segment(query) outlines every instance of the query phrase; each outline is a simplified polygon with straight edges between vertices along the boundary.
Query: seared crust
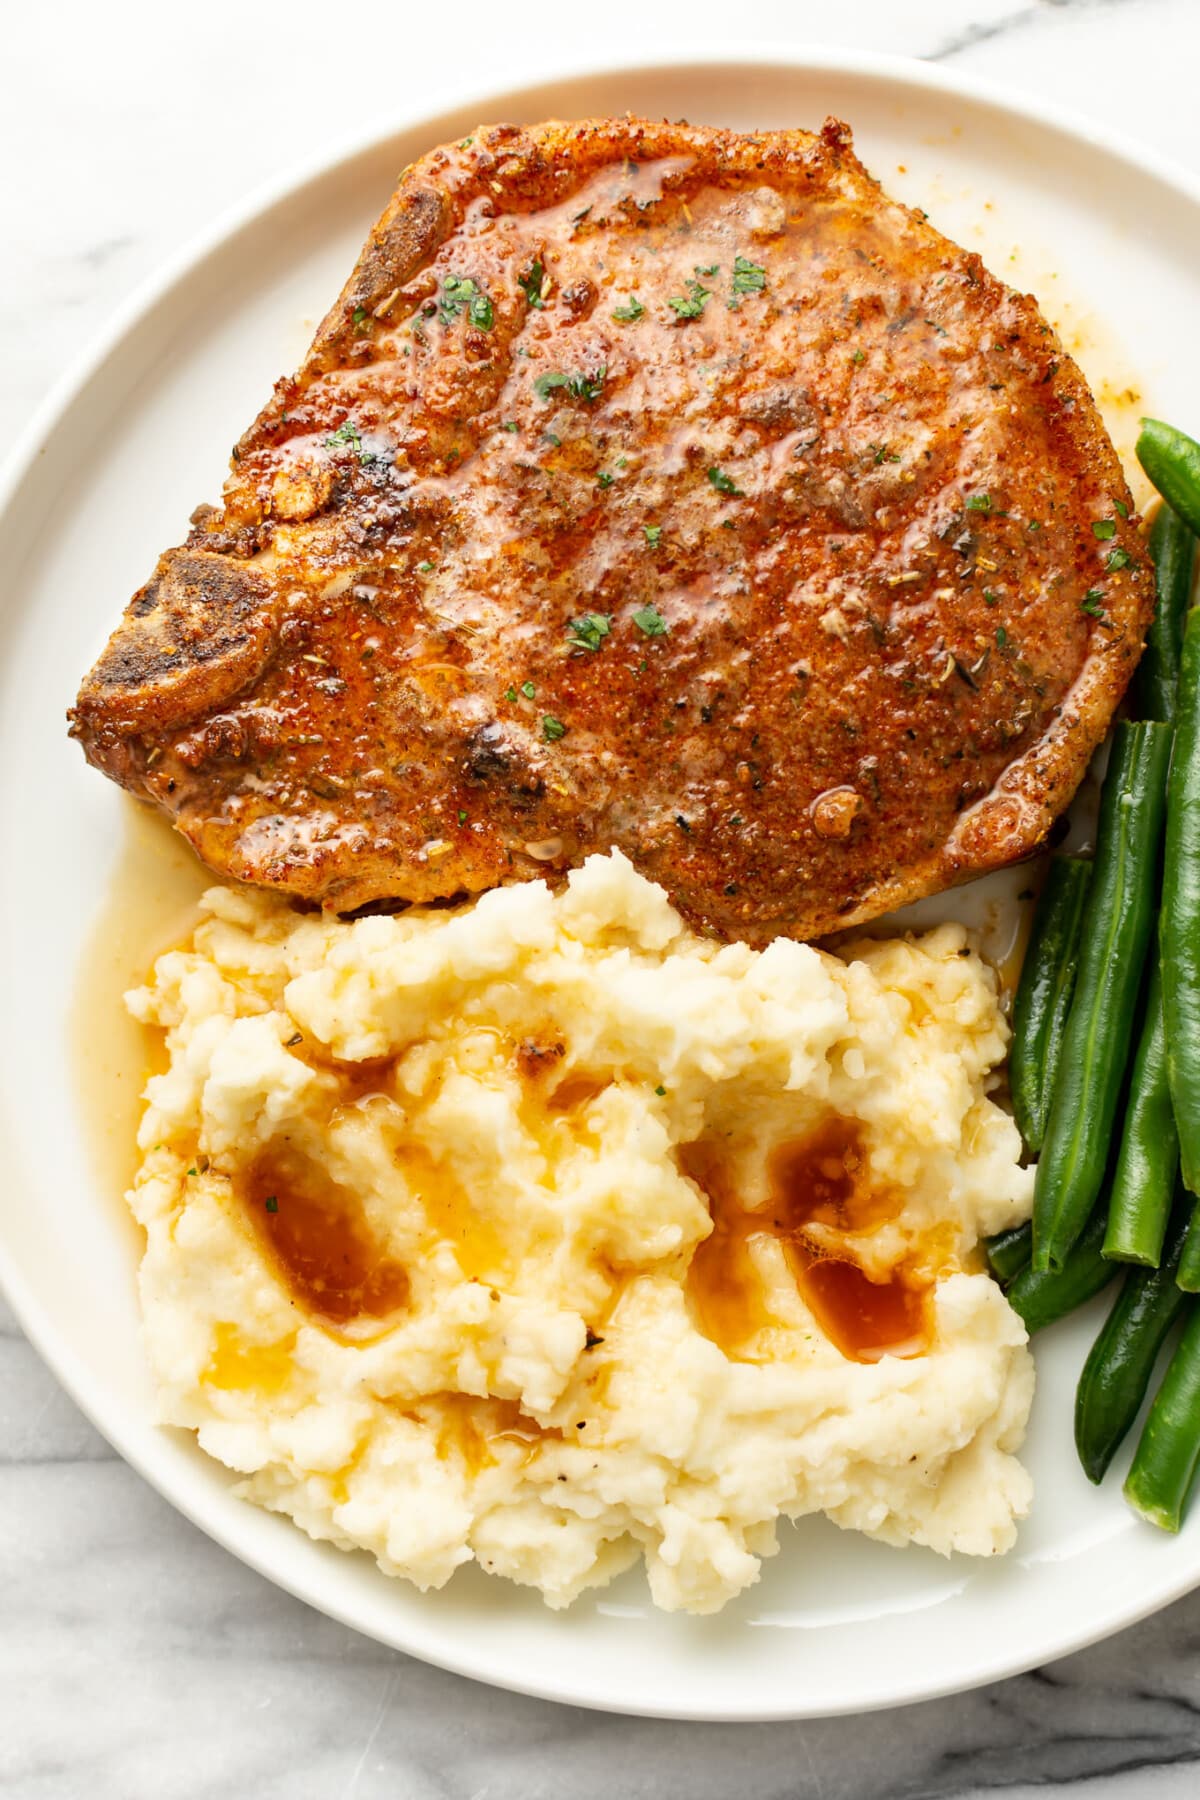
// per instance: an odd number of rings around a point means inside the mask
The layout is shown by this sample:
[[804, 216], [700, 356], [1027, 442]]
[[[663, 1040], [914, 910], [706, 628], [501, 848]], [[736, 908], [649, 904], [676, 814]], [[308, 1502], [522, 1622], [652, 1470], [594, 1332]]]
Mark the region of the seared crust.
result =
[[213, 868], [345, 911], [384, 900], [432, 900], [567, 868], [590, 851], [618, 844], [700, 927], [753, 942], [826, 933], [1032, 852], [1071, 797], [1135, 666], [1152, 605], [1152, 579], [1125, 480], [1081, 375], [1035, 307], [880, 189], [854, 157], [847, 128], [747, 135], [634, 120], [487, 128], [409, 168], [306, 358], [238, 444], [221, 511], [199, 513], [185, 548], [167, 552], [81, 689], [71, 724], [92, 763], [167, 810]]

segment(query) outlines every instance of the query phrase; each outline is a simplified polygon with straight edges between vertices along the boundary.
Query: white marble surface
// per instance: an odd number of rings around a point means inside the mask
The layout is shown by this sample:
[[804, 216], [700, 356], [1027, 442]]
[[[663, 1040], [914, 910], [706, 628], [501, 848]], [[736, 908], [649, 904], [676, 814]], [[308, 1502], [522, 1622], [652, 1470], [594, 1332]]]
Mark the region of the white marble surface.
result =
[[[527, 1800], [685, 1795], [691, 1800], [897, 1800], [1060, 1789], [1121, 1800], [1200, 1793], [1200, 1593], [1107, 1644], [1039, 1673], [958, 1698], [871, 1718], [755, 1728], [675, 1725], [584, 1714], [479, 1688], [379, 1648], [279, 1593], [202, 1537], [119, 1462], [58, 1388], [0, 1303], [0, 1790], [12, 1800], [198, 1796]], [[1200, 168], [1194, 97], [1200, 18], [1196, 0], [844, 0], [839, 8], [804, 0], [646, 0], [590, 10], [530, 0], [517, 9], [463, 0], [450, 7], [341, 8], [294, 0], [285, 8], [217, 0], [195, 10], [157, 0], [67, 1], [9, 10], [0, 65], [0, 121], [6, 252], [0, 271], [0, 438], [7, 444], [63, 365], [143, 276], [249, 188], [388, 117], [416, 85], [431, 102], [585, 61], [729, 38], [853, 44], [935, 58], [1068, 104]]]

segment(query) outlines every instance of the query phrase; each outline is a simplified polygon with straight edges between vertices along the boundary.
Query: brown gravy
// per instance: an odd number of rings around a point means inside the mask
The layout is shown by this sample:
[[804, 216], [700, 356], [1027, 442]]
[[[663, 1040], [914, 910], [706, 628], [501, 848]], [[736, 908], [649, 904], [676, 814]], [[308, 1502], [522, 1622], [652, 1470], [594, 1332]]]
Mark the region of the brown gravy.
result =
[[156, 957], [184, 939], [196, 924], [198, 899], [214, 878], [161, 815], [134, 801], [124, 801], [125, 838], [106, 897], [98, 911], [80, 965], [69, 1038], [85, 1127], [100, 1191], [116, 1201], [130, 1187], [140, 1161], [136, 1140], [146, 1080], [167, 1066], [161, 1034], [137, 1023], [124, 1008], [123, 994], [146, 978]]
[[703, 1331], [731, 1356], [744, 1356], [746, 1342], [758, 1331], [776, 1324], [751, 1254], [754, 1240], [767, 1235], [780, 1241], [799, 1292], [827, 1337], [850, 1360], [873, 1363], [885, 1355], [912, 1357], [926, 1352], [930, 1343], [929, 1276], [906, 1262], [892, 1269], [883, 1281], [869, 1277], [847, 1248], [843, 1255], [812, 1234], [814, 1225], [849, 1234], [868, 1232], [897, 1215], [901, 1199], [873, 1182], [856, 1124], [833, 1115], [808, 1135], [778, 1148], [769, 1162], [770, 1204], [754, 1212], [743, 1207], [723, 1176], [719, 1148], [702, 1140], [682, 1149], [683, 1170], [707, 1192], [713, 1219], [713, 1233], [695, 1251], [688, 1274], [689, 1292]]
[[409, 1297], [409, 1278], [405, 1268], [378, 1249], [356, 1202], [309, 1159], [283, 1148], [256, 1161], [246, 1179], [238, 1184], [239, 1197], [270, 1258], [293, 1295], [312, 1315], [338, 1328], [360, 1318], [382, 1319], [404, 1307]]

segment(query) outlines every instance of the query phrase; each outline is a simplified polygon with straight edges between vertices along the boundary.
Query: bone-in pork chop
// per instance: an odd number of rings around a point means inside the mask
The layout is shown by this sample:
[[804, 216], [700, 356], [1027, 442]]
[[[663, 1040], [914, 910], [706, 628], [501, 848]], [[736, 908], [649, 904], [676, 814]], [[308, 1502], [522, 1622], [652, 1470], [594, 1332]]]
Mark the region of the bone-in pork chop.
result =
[[82, 687], [71, 723], [93, 764], [166, 810], [213, 869], [344, 911], [392, 899], [427, 901], [564, 869], [616, 844], [701, 927], [754, 942], [824, 933], [1031, 852], [1070, 798], [1135, 665], [1152, 601], [1152, 579], [1123, 474], [1083, 379], [1038, 311], [913, 211], [889, 200], [855, 158], [844, 126], [753, 135], [627, 120], [486, 129], [409, 167], [307, 356], [236, 446], [221, 508], [199, 510], [185, 546], [165, 552]]

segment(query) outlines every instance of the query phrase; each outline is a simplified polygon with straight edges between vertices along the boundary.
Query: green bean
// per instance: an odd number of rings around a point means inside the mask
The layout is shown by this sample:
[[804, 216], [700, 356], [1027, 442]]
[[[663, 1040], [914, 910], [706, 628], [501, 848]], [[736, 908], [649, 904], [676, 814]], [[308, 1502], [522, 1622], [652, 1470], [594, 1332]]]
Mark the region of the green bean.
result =
[[1078, 964], [1080, 925], [1093, 867], [1089, 862], [1065, 856], [1053, 857], [1038, 902], [1013, 1008], [1013, 1036], [1009, 1068], [1010, 1089], [1016, 1121], [1031, 1152], [1041, 1150]]
[[1103, 785], [1095, 864], [1081, 927], [1080, 960], [1035, 1187], [1033, 1268], [1046, 1272], [1060, 1267], [1091, 1213], [1102, 1186], [1129, 1047], [1129, 1022], [1134, 1010], [1158, 898], [1158, 863], [1172, 731], [1164, 723], [1119, 723], [1114, 730], [1110, 766]]
[[1008, 1287], [1006, 1297], [1023, 1321], [1031, 1336], [1075, 1310], [1100, 1291], [1116, 1274], [1118, 1266], [1103, 1257], [1102, 1250], [1105, 1222], [1102, 1209], [1087, 1225], [1067, 1254], [1060, 1268], [1053, 1271], [1039, 1270], [1031, 1264]]
[[1195, 538], [1185, 522], [1164, 502], [1158, 511], [1149, 534], [1149, 547], [1156, 571], [1156, 606], [1134, 682], [1133, 697], [1135, 716], [1169, 722], [1174, 721], [1183, 624], [1192, 591]]
[[1150, 1410], [1123, 1490], [1135, 1512], [1165, 1530], [1178, 1531], [1200, 1460], [1200, 1303], [1189, 1301], [1184, 1330]]
[[1138, 459], [1157, 490], [1194, 532], [1200, 532], [1200, 443], [1176, 428], [1156, 419], [1143, 418], [1136, 448]]
[[1121, 1142], [1111, 1193], [1104, 1253], [1107, 1257], [1157, 1268], [1179, 1172], [1179, 1143], [1168, 1080], [1159, 959], [1152, 948], [1142, 1027], [1133, 1063]]
[[1183, 1179], [1193, 1193], [1200, 1192], [1200, 609], [1193, 609], [1188, 617], [1181, 660], [1174, 747], [1169, 781], [1160, 927], [1160, 947], [1168, 1078], [1178, 1131]]
[[1126, 1276], [1107, 1321], [1093, 1345], [1080, 1376], [1075, 1404], [1075, 1440], [1080, 1462], [1089, 1479], [1098, 1484], [1133, 1423], [1143, 1401], [1161, 1345], [1187, 1302], [1175, 1278], [1188, 1223], [1188, 1211], [1180, 1191], [1161, 1268], [1131, 1269]]
[[1176, 1279], [1179, 1287], [1186, 1293], [1192, 1294], [1200, 1292], [1200, 1201], [1193, 1208], [1186, 1238], [1184, 1242]]
[[1029, 1262], [1032, 1244], [1032, 1225], [1027, 1223], [999, 1233], [985, 1240], [984, 1249], [989, 1269], [994, 1278], [1004, 1286], [1012, 1281]]

